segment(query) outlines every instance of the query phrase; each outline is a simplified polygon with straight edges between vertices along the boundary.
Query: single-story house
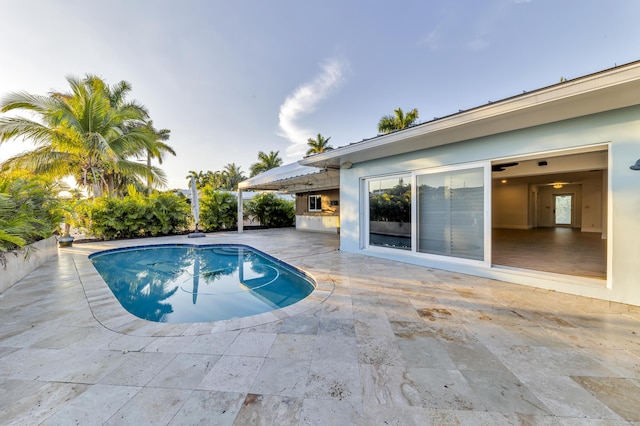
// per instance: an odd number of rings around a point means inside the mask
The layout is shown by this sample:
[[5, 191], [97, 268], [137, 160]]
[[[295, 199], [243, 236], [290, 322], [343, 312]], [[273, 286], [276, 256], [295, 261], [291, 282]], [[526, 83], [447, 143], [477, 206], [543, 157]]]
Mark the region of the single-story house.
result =
[[297, 163], [321, 171], [339, 171], [339, 198], [340, 250], [400, 261], [617, 302], [640, 305], [640, 99], [640, 60], [481, 106], [305, 158]]

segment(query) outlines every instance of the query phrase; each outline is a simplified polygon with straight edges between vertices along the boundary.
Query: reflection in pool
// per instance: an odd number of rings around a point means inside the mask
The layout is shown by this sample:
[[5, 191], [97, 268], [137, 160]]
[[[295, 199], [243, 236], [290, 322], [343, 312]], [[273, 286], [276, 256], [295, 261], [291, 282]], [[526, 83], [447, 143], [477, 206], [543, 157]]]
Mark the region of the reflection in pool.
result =
[[89, 256], [94, 265], [123, 307], [137, 317], [151, 321], [173, 323], [207, 322], [254, 315], [291, 305], [308, 296], [315, 289], [315, 284], [310, 277], [283, 262], [250, 247], [242, 245], [202, 245], [168, 244], [101, 251]]

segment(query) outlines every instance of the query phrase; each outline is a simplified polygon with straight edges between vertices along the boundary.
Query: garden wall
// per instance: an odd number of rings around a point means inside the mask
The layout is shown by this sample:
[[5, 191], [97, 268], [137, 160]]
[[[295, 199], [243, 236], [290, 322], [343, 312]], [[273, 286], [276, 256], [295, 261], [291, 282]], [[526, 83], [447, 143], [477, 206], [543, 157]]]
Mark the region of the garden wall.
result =
[[26, 260], [24, 258], [24, 253], [18, 253], [17, 256], [11, 253], [6, 254], [7, 263], [6, 268], [0, 267], [0, 294], [6, 290], [43, 264], [58, 256], [56, 236], [53, 236], [47, 239], [39, 241], [28, 246], [36, 248]]

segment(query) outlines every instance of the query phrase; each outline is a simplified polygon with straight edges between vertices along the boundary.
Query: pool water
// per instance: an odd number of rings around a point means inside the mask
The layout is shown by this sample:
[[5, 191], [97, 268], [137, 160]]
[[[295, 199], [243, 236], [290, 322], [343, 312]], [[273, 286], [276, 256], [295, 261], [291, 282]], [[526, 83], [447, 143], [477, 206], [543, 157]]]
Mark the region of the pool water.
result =
[[306, 274], [283, 262], [248, 246], [240, 245], [204, 245], [170, 244], [107, 250], [89, 256], [91, 261], [120, 303], [130, 313], [140, 318], [155, 322], [178, 323], [208, 322], [254, 315], [285, 307], [302, 300], [314, 290], [316, 284]]

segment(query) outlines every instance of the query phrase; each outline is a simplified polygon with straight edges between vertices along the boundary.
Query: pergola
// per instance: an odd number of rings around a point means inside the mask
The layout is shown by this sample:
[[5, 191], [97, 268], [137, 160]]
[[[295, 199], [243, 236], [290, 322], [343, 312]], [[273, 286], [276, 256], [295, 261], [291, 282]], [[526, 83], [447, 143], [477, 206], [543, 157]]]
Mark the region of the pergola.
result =
[[280, 167], [274, 168], [239, 183], [238, 188], [238, 233], [243, 233], [243, 227], [242, 219], [243, 215], [243, 192], [252, 191], [275, 191], [285, 193], [297, 193], [333, 189], [338, 188], [340, 172], [338, 168], [323, 168], [311, 166], [303, 166], [296, 162], [284, 165]]

